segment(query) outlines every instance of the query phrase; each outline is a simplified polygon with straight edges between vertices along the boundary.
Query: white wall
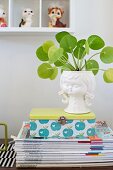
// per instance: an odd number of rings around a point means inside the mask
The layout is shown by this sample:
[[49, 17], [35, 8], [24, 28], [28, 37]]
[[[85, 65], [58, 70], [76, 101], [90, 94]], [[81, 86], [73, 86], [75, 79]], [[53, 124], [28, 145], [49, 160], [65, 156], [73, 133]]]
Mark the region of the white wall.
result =
[[[62, 107], [61, 99], [58, 95], [59, 87], [59, 76], [55, 81], [43, 80], [38, 78], [37, 73], [37, 66], [39, 63], [35, 55], [35, 51], [38, 46], [45, 40], [54, 37], [46, 36], [11, 36], [0, 36], [0, 122], [3, 121], [8, 123], [9, 131], [9, 136], [12, 134], [16, 136], [20, 128], [23, 120], [28, 120], [30, 110], [34, 107]], [[73, 22], [75, 22], [75, 32], [78, 38], [87, 37], [91, 34], [97, 34], [103, 37], [107, 43], [107, 45], [113, 45], [113, 32], [112, 34], [113, 26], [113, 9], [112, 11], [113, 4], [113, 0], [75, 0], [75, 9], [76, 13], [73, 17]], [[97, 82], [96, 97], [94, 101], [93, 109], [97, 116], [97, 119], [107, 120], [113, 128], [113, 84], [105, 84], [101, 76], [101, 71], [97, 78]], [[2, 135], [1, 130], [0, 132], [0, 138]]]

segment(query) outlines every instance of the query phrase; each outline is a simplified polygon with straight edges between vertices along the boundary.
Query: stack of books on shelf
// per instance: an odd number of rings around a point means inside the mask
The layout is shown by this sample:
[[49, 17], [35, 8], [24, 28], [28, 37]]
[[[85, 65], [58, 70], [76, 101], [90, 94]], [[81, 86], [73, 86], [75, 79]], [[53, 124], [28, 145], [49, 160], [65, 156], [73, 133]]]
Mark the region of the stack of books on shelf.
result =
[[19, 167], [40, 167], [40, 165], [47, 165], [47, 164], [51, 165], [56, 164], [56, 166], [61, 164], [63, 165], [64, 164], [65, 166], [71, 164], [69, 165], [75, 164], [73, 165], [79, 164], [83, 165], [84, 164], [91, 164], [89, 165], [96, 163], [96, 164], [103, 163], [112, 163], [113, 161], [113, 131], [109, 128], [105, 122], [97, 122], [96, 125], [96, 135], [95, 137], [83, 138], [79, 139], [75, 138], [66, 139], [62, 138], [41, 138], [43, 137], [32, 139], [30, 137], [30, 126], [29, 122], [23, 122], [23, 125], [19, 133], [17, 138], [15, 140], [15, 150], [17, 154], [16, 159], [16, 166]]

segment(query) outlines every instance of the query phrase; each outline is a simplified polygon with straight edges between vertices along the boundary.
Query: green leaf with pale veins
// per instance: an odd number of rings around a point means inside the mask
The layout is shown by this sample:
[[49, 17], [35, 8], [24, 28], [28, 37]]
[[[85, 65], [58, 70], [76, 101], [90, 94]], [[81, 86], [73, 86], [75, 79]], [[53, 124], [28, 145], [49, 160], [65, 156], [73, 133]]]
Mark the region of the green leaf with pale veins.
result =
[[105, 45], [105, 43], [102, 38], [96, 35], [91, 35], [88, 39], [88, 43], [90, 48], [94, 50], [98, 50], [104, 47]]
[[74, 51], [74, 56], [78, 59], [82, 59], [86, 54], [85, 48], [81, 46], [77, 46]]
[[82, 39], [78, 41], [77, 44], [78, 47], [83, 47], [85, 44], [86, 40], [84, 39]]
[[108, 47], [110, 46], [106, 47], [102, 50], [100, 54], [100, 58], [102, 62], [108, 64], [113, 63], [113, 47]]
[[38, 68], [37, 72], [40, 78], [46, 79], [50, 78], [50, 77], [53, 73], [53, 69], [51, 65], [48, 63], [45, 63], [41, 64]]
[[57, 77], [58, 73], [58, 68], [57, 67], [53, 67], [53, 72], [51, 76], [50, 77], [51, 80], [53, 80]]
[[110, 68], [104, 72], [103, 77], [105, 82], [108, 83], [113, 83], [113, 68]]
[[85, 48], [86, 54], [89, 54], [89, 45], [87, 40], [85, 43]]
[[44, 61], [48, 61], [49, 60], [48, 55], [49, 54], [45, 53], [42, 46], [40, 46], [36, 51], [36, 56], [37, 56], [39, 60]]
[[[48, 52], [49, 62], [52, 63], [50, 62], [54, 63], [55, 60], [58, 60], [55, 58], [54, 57], [55, 50], [56, 52], [58, 48], [55, 46], [51, 46], [53, 47], [50, 47]], [[58, 58], [58, 56], [56, 57]], [[53, 59], [53, 62], [52, 61]]]
[[56, 39], [60, 44], [61, 39], [65, 36], [70, 34], [69, 33], [65, 31], [63, 31], [58, 33], [57, 33], [55, 37], [56, 37]]
[[59, 67], [64, 65], [68, 60], [68, 54], [65, 52], [64, 52], [62, 57], [57, 60], [54, 64], [55, 64], [55, 66]]
[[97, 61], [93, 60], [90, 60], [86, 62], [86, 70], [88, 71], [92, 71], [95, 76], [98, 72], [99, 70], [99, 65]]
[[77, 40], [74, 36], [70, 35], [67, 35], [63, 37], [60, 42], [60, 47], [64, 49], [65, 52], [71, 53], [74, 48], [75, 48], [77, 44]]
[[53, 41], [49, 40], [45, 42], [44, 43], [42, 46], [45, 53], [48, 53], [48, 51], [50, 47], [55, 45]]
[[58, 59], [62, 58], [64, 50], [62, 49], [64, 48], [57, 48], [54, 46], [52, 46], [49, 50], [48, 54], [49, 60], [49, 62], [50, 64], [55, 63]]

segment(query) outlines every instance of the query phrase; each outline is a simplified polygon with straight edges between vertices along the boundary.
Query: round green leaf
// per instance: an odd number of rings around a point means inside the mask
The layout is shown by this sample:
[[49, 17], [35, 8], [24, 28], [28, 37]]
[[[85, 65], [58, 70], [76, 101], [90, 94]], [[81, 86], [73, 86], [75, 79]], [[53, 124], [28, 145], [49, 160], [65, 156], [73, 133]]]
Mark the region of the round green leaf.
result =
[[53, 67], [53, 72], [51, 76], [50, 77], [51, 80], [53, 80], [57, 77], [58, 73], [58, 68], [57, 67]]
[[89, 45], [87, 40], [85, 43], [85, 48], [86, 54], [89, 54]]
[[[57, 51], [58, 48], [55, 46], [53, 46], [49, 48], [48, 53], [49, 61], [50, 63], [54, 63], [55, 60], [58, 60], [54, 58], [54, 54], [56, 50]], [[57, 57], [58, 59], [58, 56]]]
[[45, 63], [41, 64], [38, 68], [37, 72], [38, 72], [39, 77], [45, 79], [50, 78], [50, 77], [53, 73], [53, 69], [51, 65], [47, 63]]
[[84, 39], [82, 39], [78, 41], [77, 44], [78, 47], [83, 47], [85, 44], [86, 40]]
[[[58, 59], [55, 63], [54, 62], [55, 66], [59, 67], [64, 65], [64, 62], [65, 64], [68, 60], [68, 54], [65, 52], [64, 52], [62, 57], [60, 59], [59, 57], [59, 61]], [[64, 57], [63, 58], [63, 56], [64, 56]], [[62, 61], [61, 62], [61, 60], [62, 60]]]
[[63, 37], [60, 42], [60, 47], [62, 47], [63, 48], [65, 52], [67, 52], [71, 53], [74, 48], [75, 48], [77, 44], [77, 40], [74, 36], [70, 35], [67, 35]]
[[110, 68], [104, 72], [103, 77], [105, 82], [108, 83], [113, 83], [113, 68]]
[[63, 31], [58, 33], [57, 33], [55, 37], [56, 37], [56, 39], [60, 44], [61, 39], [65, 36], [70, 34], [69, 33], [65, 31]]
[[61, 59], [59, 58], [62, 58], [64, 50], [62, 49], [64, 48], [57, 48], [54, 46], [53, 46], [49, 49], [48, 53], [49, 59], [49, 61], [51, 64], [56, 62], [56, 61]]
[[49, 48], [52, 46], [54, 46], [54, 42], [50, 40], [48, 41], [46, 41], [43, 45], [43, 49], [45, 53], [48, 53]]
[[95, 75], [98, 73], [99, 69], [99, 63], [98, 65], [97, 61], [93, 60], [90, 60], [86, 62], [86, 70], [88, 70], [89, 72], [89, 70], [93, 72], [94, 76]]
[[104, 47], [105, 44], [102, 38], [96, 35], [91, 35], [88, 39], [88, 43], [90, 48], [94, 50], [98, 50]]
[[100, 58], [102, 62], [108, 64], [113, 62], [113, 47], [106, 47], [101, 51], [100, 56]]
[[49, 59], [47, 53], [45, 53], [42, 46], [40, 46], [36, 51], [36, 56], [37, 56], [39, 60], [44, 61], [48, 61]]
[[85, 48], [81, 46], [77, 46], [75, 50], [74, 51], [74, 56], [79, 59], [82, 59], [86, 54]]

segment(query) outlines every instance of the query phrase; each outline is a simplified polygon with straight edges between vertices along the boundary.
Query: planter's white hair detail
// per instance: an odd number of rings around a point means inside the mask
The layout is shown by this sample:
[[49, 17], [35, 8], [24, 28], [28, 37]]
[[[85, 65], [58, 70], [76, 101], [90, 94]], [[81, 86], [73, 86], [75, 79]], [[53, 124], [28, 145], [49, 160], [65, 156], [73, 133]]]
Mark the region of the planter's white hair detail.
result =
[[63, 96], [62, 101], [63, 103], [67, 103], [68, 105], [65, 109], [65, 111], [69, 113], [80, 114], [87, 113], [91, 111], [89, 107], [91, 104], [91, 102], [94, 97], [94, 93], [96, 85], [95, 78], [95, 77], [92, 72], [88, 71], [64, 71], [61, 76], [60, 81], [60, 85], [61, 89], [60, 94], [61, 95]]

